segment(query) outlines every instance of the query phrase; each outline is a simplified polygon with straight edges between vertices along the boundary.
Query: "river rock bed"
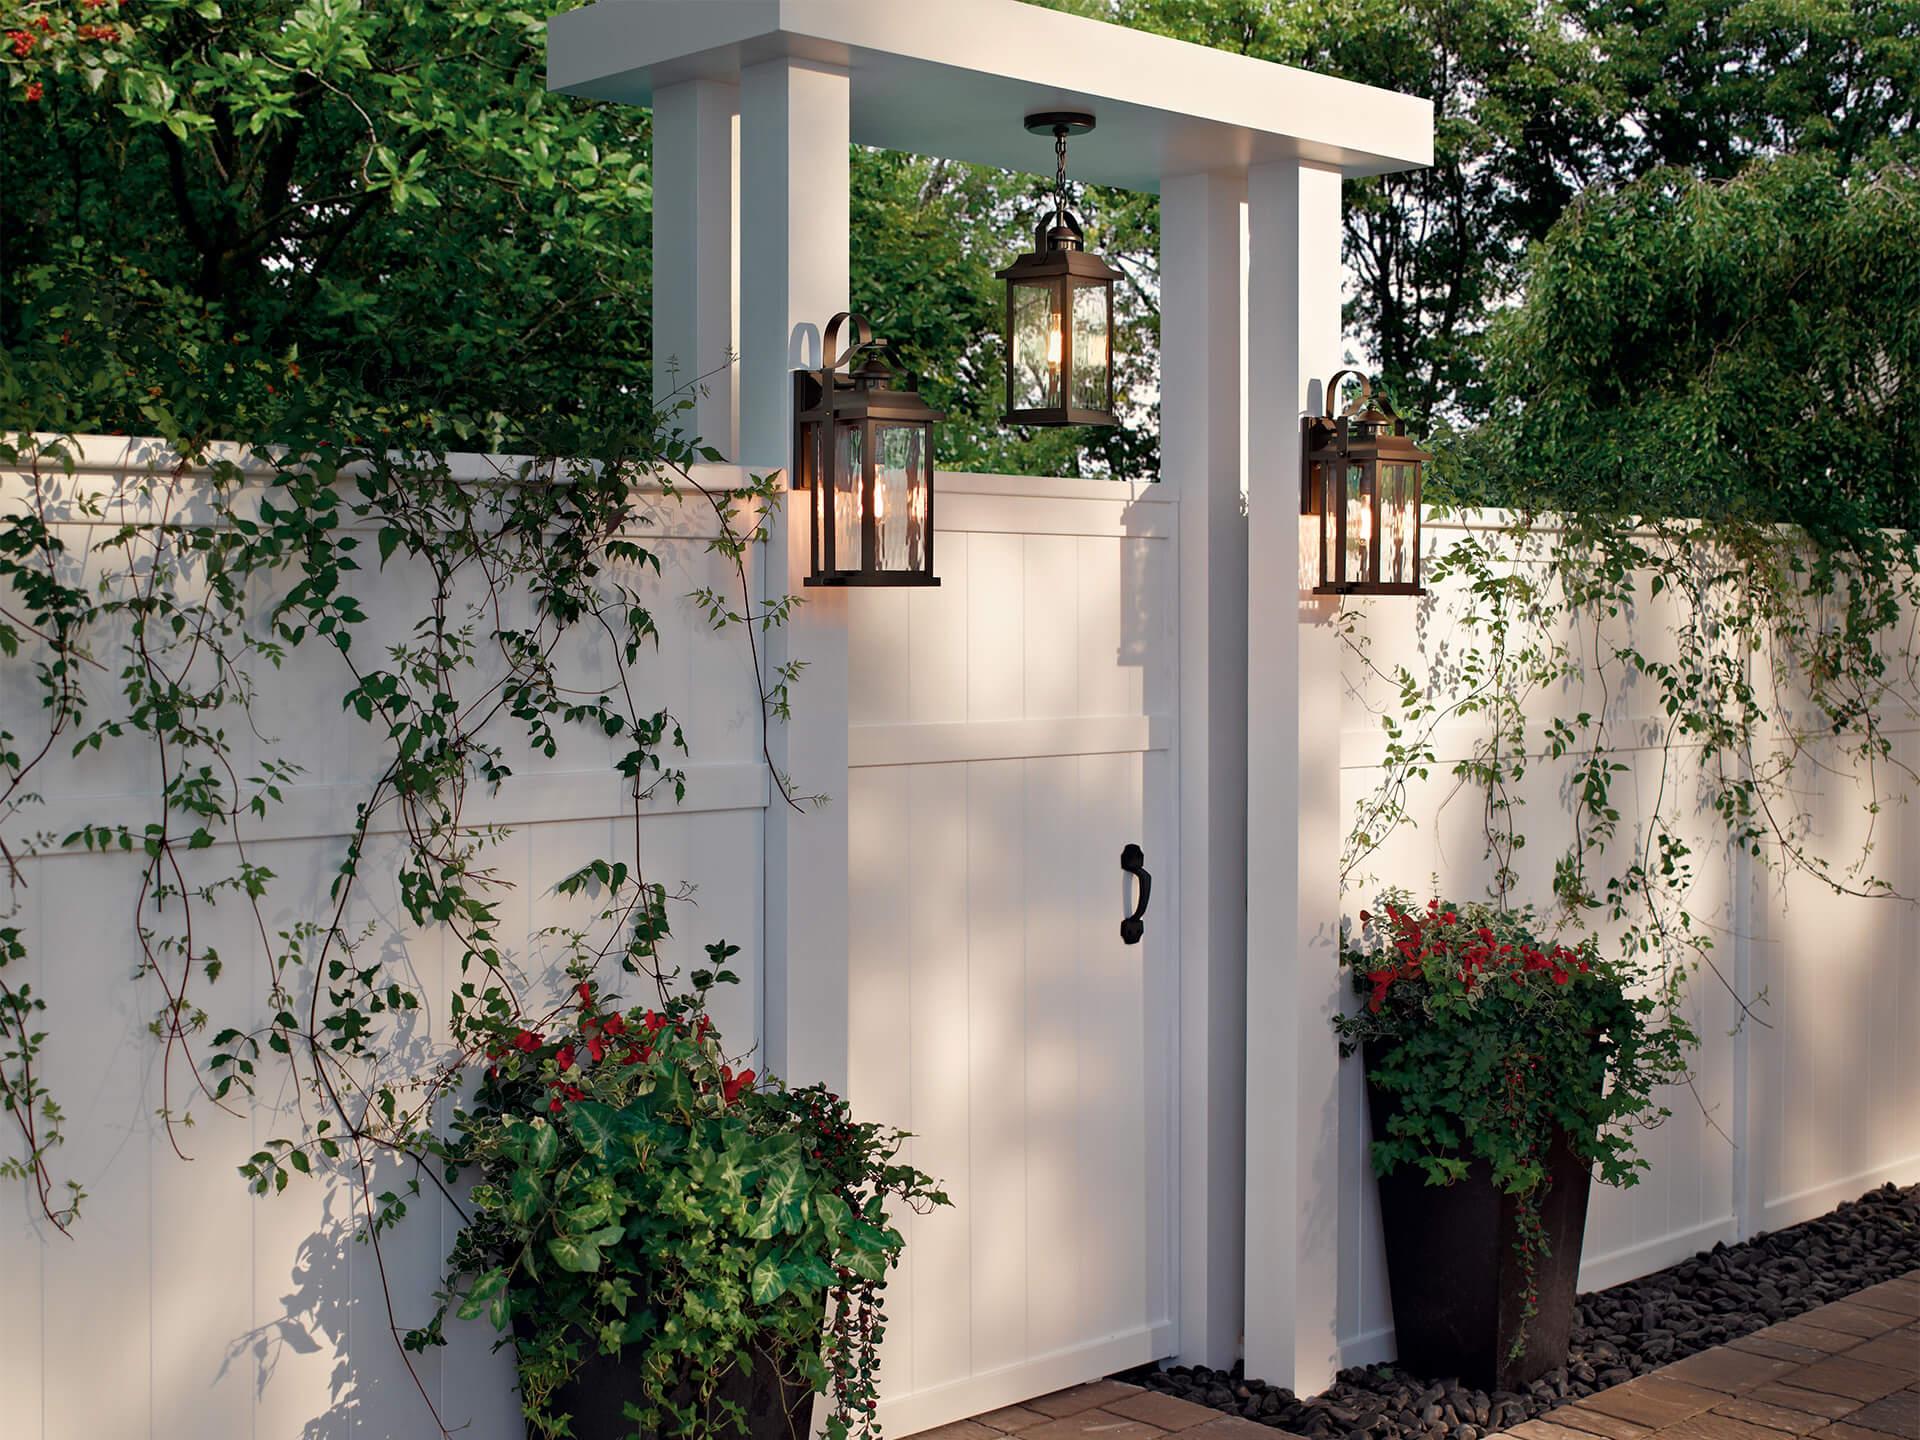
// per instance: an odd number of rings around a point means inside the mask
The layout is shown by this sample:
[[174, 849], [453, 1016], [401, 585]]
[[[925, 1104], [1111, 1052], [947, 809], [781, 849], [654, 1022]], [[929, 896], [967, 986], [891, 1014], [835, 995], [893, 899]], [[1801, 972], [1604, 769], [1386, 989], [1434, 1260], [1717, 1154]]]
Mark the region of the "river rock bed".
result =
[[1902, 1190], [1889, 1184], [1810, 1222], [1700, 1253], [1676, 1266], [1609, 1289], [1578, 1296], [1568, 1365], [1543, 1377], [1523, 1393], [1473, 1391], [1446, 1377], [1415, 1377], [1388, 1364], [1343, 1370], [1325, 1393], [1303, 1400], [1288, 1390], [1245, 1378], [1239, 1365], [1227, 1372], [1198, 1367], [1143, 1368], [1119, 1378], [1315, 1440], [1479, 1440], [1562, 1405], [1920, 1267], [1920, 1185]]

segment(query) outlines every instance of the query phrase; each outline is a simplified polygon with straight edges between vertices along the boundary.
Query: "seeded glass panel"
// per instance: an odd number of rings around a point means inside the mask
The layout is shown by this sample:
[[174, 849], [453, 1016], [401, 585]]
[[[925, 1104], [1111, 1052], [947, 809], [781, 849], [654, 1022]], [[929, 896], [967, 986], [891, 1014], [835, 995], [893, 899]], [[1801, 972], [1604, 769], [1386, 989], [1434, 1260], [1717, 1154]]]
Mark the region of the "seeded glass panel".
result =
[[1386, 529], [1383, 539], [1382, 571], [1384, 579], [1391, 583], [1410, 583], [1412, 577], [1413, 545], [1413, 466], [1406, 464], [1389, 464], [1382, 467], [1382, 506]]
[[1109, 286], [1097, 283], [1075, 285], [1072, 292], [1073, 314], [1073, 358], [1071, 407], [1106, 411], [1111, 403], [1108, 391], [1110, 328]]
[[1346, 468], [1346, 551], [1342, 577], [1347, 584], [1369, 579], [1368, 563], [1372, 534], [1372, 498], [1367, 466], [1359, 464], [1349, 464]]
[[841, 424], [836, 427], [834, 471], [833, 520], [834, 552], [831, 565], [838, 570], [857, 570], [862, 566], [862, 485], [865, 457], [864, 427], [860, 424]]
[[926, 517], [926, 427], [916, 424], [881, 424], [876, 427], [875, 511], [877, 534], [877, 568], [887, 571], [905, 571], [921, 568], [924, 562], [924, 529]]
[[1015, 285], [1013, 291], [1013, 384], [1012, 409], [1041, 409], [1059, 406], [1062, 351], [1061, 318], [1055, 308], [1056, 287], [1050, 282], [1036, 285]]
[[1321, 500], [1321, 515], [1323, 530], [1320, 563], [1321, 583], [1328, 584], [1337, 582], [1338, 542], [1337, 528], [1340, 502], [1338, 467], [1332, 462], [1322, 462], [1320, 467], [1323, 477], [1323, 488]]

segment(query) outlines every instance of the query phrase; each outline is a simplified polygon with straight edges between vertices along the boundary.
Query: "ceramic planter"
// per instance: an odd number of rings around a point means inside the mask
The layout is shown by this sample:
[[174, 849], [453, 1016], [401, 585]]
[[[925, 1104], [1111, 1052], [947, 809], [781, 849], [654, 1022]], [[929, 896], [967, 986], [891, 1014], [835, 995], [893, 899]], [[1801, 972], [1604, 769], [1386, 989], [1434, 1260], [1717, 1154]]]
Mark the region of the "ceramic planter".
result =
[[[1540, 1213], [1550, 1250], [1536, 1260], [1537, 1314], [1523, 1326], [1526, 1275], [1518, 1247], [1518, 1201], [1494, 1188], [1489, 1165], [1476, 1160], [1464, 1179], [1448, 1186], [1430, 1186], [1418, 1168], [1404, 1165], [1378, 1181], [1399, 1364], [1421, 1377], [1455, 1377], [1477, 1389], [1516, 1391], [1566, 1361], [1592, 1169], [1558, 1133], [1546, 1157], [1551, 1182]], [[1369, 1084], [1369, 1103], [1375, 1134], [1383, 1134], [1395, 1099]], [[1525, 1341], [1515, 1356], [1516, 1339]]]
[[[738, 1366], [717, 1387], [713, 1412], [717, 1433], [726, 1440], [808, 1440], [814, 1393], [805, 1381], [775, 1357], [759, 1351], [750, 1371]], [[620, 1356], [589, 1355], [574, 1379], [554, 1393], [550, 1407], [554, 1413], [570, 1415], [572, 1440], [664, 1440], [670, 1432], [643, 1431], [625, 1417], [627, 1404], [641, 1404], [641, 1391], [634, 1365]], [[727, 1402], [745, 1411], [745, 1427], [729, 1429], [719, 1422]], [[674, 1397], [683, 1404], [692, 1399], [691, 1386], [683, 1384]]]

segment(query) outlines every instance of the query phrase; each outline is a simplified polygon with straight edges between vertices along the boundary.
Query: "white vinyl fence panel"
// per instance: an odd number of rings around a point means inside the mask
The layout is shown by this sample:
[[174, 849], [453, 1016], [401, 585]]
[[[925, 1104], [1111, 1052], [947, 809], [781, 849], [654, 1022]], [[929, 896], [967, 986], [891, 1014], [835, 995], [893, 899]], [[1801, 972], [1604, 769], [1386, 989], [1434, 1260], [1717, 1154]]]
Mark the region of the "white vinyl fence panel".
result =
[[[1535, 695], [1528, 708], [1534, 762], [1516, 791], [1520, 829], [1531, 838], [1515, 859], [1519, 899], [1551, 897], [1551, 866], [1569, 838], [1568, 767], [1539, 755], [1542, 726], [1554, 715], [1605, 714], [1628, 769], [1614, 781], [1621, 826], [1608, 865], [1644, 837], [1655, 807], [1682, 796], [1682, 836], [1694, 853], [1688, 906], [1713, 939], [1713, 969], [1699, 971], [1688, 988], [1687, 1015], [1700, 1037], [1693, 1085], [1664, 1096], [1673, 1118], [1640, 1138], [1651, 1171], [1631, 1190], [1595, 1186], [1583, 1253], [1581, 1288], [1603, 1287], [1660, 1269], [1701, 1249], [1807, 1219], [1882, 1182], [1920, 1180], [1920, 913], [1909, 899], [1840, 896], [1807, 874], [1730, 853], [1691, 747], [1661, 745], [1670, 721], [1646, 686], [1604, 694], [1589, 668], [1585, 687]], [[1436, 876], [1442, 892], [1460, 899], [1483, 895], [1491, 876], [1479, 790], [1456, 781], [1450, 770], [1482, 735], [1478, 718], [1441, 726], [1431, 780], [1414, 784], [1407, 805], [1413, 820], [1357, 869], [1370, 878], [1344, 897], [1349, 915], [1365, 904], [1380, 881], [1423, 893]], [[1342, 1228], [1339, 1332], [1344, 1364], [1392, 1356], [1392, 1324], [1370, 1168], [1363, 1079], [1358, 1060], [1347, 1062], [1342, 1079]], [[1869, 866], [1904, 896], [1920, 895], [1920, 812], [1897, 774], [1882, 773], [1883, 814], [1867, 816], [1865, 782], [1850, 758], [1826, 754], [1824, 772], [1804, 762], [1795, 778], [1814, 820], [1812, 847], [1828, 858], [1858, 854], [1872, 819], [1875, 843]], [[1418, 675], [1451, 663], [1474, 640], [1460, 628], [1461, 594], [1453, 581], [1419, 604], [1374, 600], [1362, 612], [1373, 663], [1385, 672], [1403, 661]], [[1391, 692], [1351, 653], [1343, 672], [1342, 833], [1380, 781], [1385, 750], [1377, 713], [1393, 704]], [[1657, 656], [1671, 653], [1671, 596], [1653, 597], [1643, 583], [1639, 603], [1604, 635]], [[1910, 767], [1920, 761], [1920, 734], [1896, 720], [1896, 756]], [[1466, 533], [1460, 523], [1429, 526], [1429, 543], [1443, 549]], [[1595, 656], [1592, 630], [1563, 636], [1576, 656]], [[1739, 996], [1758, 1017], [1741, 1026]]]
[[[955, 475], [940, 477], [937, 589], [868, 593], [851, 612], [851, 1097], [859, 1113], [912, 1130], [911, 1161], [944, 1181], [956, 1208], [903, 1219], [909, 1246], [889, 1294], [882, 1419], [901, 1435], [1172, 1353], [1177, 892], [1173, 754], [1176, 508], [1157, 486]], [[1117, 932], [1130, 903], [1118, 856], [1127, 842], [1141, 843], [1155, 884], [1143, 944], [1124, 946]]]
[[[903, 1218], [910, 1246], [888, 1296], [883, 1419], [896, 1435], [1177, 1351], [1180, 1284], [1179, 1078], [1197, 1058], [1180, 1054], [1178, 497], [1168, 489], [1072, 480], [942, 475], [936, 589], [863, 592], [850, 606], [848, 732], [850, 1095], [861, 1114], [914, 1130], [910, 1159], [947, 1183], [955, 1209]], [[455, 1224], [430, 1191], [386, 1248], [385, 1287], [343, 1186], [316, 1179], [256, 1200], [234, 1167], [293, 1124], [306, 1097], [271, 1087], [237, 1117], [202, 1108], [178, 1159], [163, 1130], [153, 992], [131, 985], [136, 862], [64, 849], [56, 840], [89, 821], [140, 824], [159, 813], [152, 755], [133, 738], [82, 759], [55, 758], [35, 782], [46, 804], [16, 823], [57, 837], [26, 862], [14, 916], [32, 952], [24, 976], [51, 1006], [45, 1074], [70, 1116], [56, 1167], [86, 1186], [87, 1212], [69, 1241], [37, 1219], [23, 1186], [0, 1188], [0, 1388], [21, 1439], [416, 1436], [431, 1428], [387, 1328], [386, 1293], [401, 1327], [421, 1322]], [[1703, 1038], [1694, 1089], [1672, 1096], [1673, 1121], [1645, 1138], [1652, 1171], [1636, 1190], [1595, 1194], [1582, 1280], [1604, 1285], [1658, 1268], [1702, 1246], [1808, 1217], [1884, 1179], [1920, 1179], [1920, 932], [1910, 903], [1833, 896], [1813, 881], [1731, 857], [1704, 813], [1693, 820], [1693, 909], [1713, 930], [1720, 975], [1697, 978], [1687, 1001]], [[680, 961], [716, 938], [739, 943], [742, 985], [716, 1007], [733, 1046], [748, 1049], [763, 1031], [764, 865], [768, 794], [754, 681], [738, 632], [712, 633], [687, 593], [733, 580], [705, 545], [711, 516], [656, 497], [644, 534], [665, 573], [628, 576], [655, 609], [661, 641], [630, 673], [642, 699], [679, 717], [691, 742], [686, 802], [653, 801], [637, 823], [649, 877], [698, 889], [672, 912]], [[270, 931], [316, 915], [380, 752], [376, 737], [339, 704], [346, 682], [328, 652], [309, 646], [264, 680], [257, 720], [272, 743], [240, 740], [241, 769], [274, 752], [304, 767], [287, 803], [249, 831], [255, 859], [279, 875], [266, 904]], [[551, 886], [583, 861], [630, 845], [634, 821], [601, 742], [570, 733], [555, 760], [531, 761], [472, 813], [512, 827], [494, 862], [512, 886], [505, 929], [534, 984], [557, 984], [541, 931], [585, 918]], [[1347, 1364], [1392, 1354], [1358, 1065], [1342, 1075], [1339, 1335]], [[1443, 732], [1439, 773], [1411, 797], [1416, 818], [1362, 868], [1410, 886], [1475, 893], [1489, 874], [1477, 801], [1444, 773], [1474, 734]], [[429, 1006], [400, 1032], [395, 1063], [440, 1043], [456, 957], [438, 933], [412, 933], [391, 892], [396, 835], [374, 834], [351, 927], [416, 977]], [[520, 1434], [509, 1363], [480, 1325], [452, 1325], [452, 1345], [415, 1363], [444, 1419], [476, 1440]], [[1648, 696], [1609, 696], [1615, 735], [1635, 737], [1617, 791], [1627, 845], [1663, 793], [1699, 794], [1685, 750], [1662, 757]], [[213, 1027], [262, 1023], [266, 951], [238, 907], [202, 912], [228, 973], [201, 993]], [[1382, 667], [1457, 648], [1457, 596], [1376, 604], [1365, 616]], [[1379, 778], [1378, 692], [1357, 662], [1347, 667], [1340, 804], [1348, 815]], [[1534, 766], [1524, 786], [1521, 893], [1543, 894], [1567, 807], [1554, 766]], [[363, 647], [393, 642], [418, 606], [403, 566], [351, 578], [370, 622]], [[1905, 894], [1920, 893], [1920, 821], [1902, 804], [1876, 818], [1874, 862]], [[1826, 852], [1865, 839], [1858, 776], [1824, 774], [1811, 801]], [[1156, 884], [1143, 945], [1122, 946], [1117, 925], [1133, 898], [1117, 862], [1126, 842], [1141, 843]], [[0, 724], [30, 734], [40, 700], [24, 665], [0, 666]], [[125, 479], [127, 442], [92, 439], [84, 485]], [[1663, 643], [1662, 606], [1650, 597], [1627, 620], [1643, 648]], [[585, 677], [611, 679], [610, 657], [588, 646], [570, 660]], [[1572, 694], [1537, 697], [1537, 718], [1601, 702]], [[225, 842], [191, 857], [210, 877], [232, 861]], [[1736, 1027], [1736, 994], [1760, 1002], [1764, 1023]], [[61, 533], [79, 553], [94, 526], [76, 517]], [[1920, 765], [1920, 734], [1900, 734], [1900, 757]], [[801, 681], [797, 704], [841, 707]], [[1301, 699], [1310, 718], [1329, 713], [1328, 696]]]
[[[275, 1198], [253, 1198], [235, 1168], [267, 1139], [293, 1133], [302, 1103], [266, 1061], [258, 1104], [227, 1116], [202, 1103], [176, 1157], [162, 1127], [158, 1046], [145, 1029], [160, 1001], [152, 982], [132, 983], [136, 858], [82, 853], [54, 844], [26, 862], [15, 915], [32, 953], [27, 978], [49, 1005], [45, 1079], [67, 1111], [67, 1142], [52, 1163], [88, 1191], [82, 1217], [67, 1240], [39, 1218], [23, 1185], [0, 1186], [0, 1395], [6, 1396], [8, 1440], [151, 1436], [156, 1440], [315, 1440], [432, 1434], [432, 1424], [389, 1332], [384, 1293], [402, 1327], [423, 1323], [456, 1224], [429, 1186], [385, 1246], [385, 1292], [371, 1247], [350, 1240], [358, 1220], [345, 1184], [298, 1180]], [[673, 959], [684, 965], [716, 938], [738, 943], [741, 985], [714, 1006], [730, 1045], [751, 1049], [759, 1026], [763, 816], [768, 794], [751, 668], [738, 631], [715, 634], [685, 597], [697, 586], [738, 584], [705, 543], [714, 521], [703, 505], [655, 498], [653, 524], [635, 534], [661, 557], [662, 572], [624, 575], [656, 611], [662, 639], [629, 673], [639, 697], [684, 721], [691, 746], [686, 802], [649, 801], [637, 844], [651, 879], [698, 886], [690, 903], [673, 905]], [[340, 704], [349, 681], [328, 650], [309, 643], [277, 672], [262, 666], [259, 728], [273, 743], [243, 741], [240, 768], [270, 752], [304, 767], [285, 804], [247, 831], [253, 859], [278, 874], [265, 902], [269, 931], [320, 916], [359, 801], [377, 771], [378, 737]], [[511, 889], [502, 930], [532, 985], [559, 988], [547, 926], [585, 923], [591, 903], [557, 898], [553, 882], [593, 857], [633, 855], [633, 804], [601, 738], [576, 729], [551, 761], [508, 750], [517, 774], [472, 813], [513, 827], [492, 863]], [[376, 832], [363, 862], [364, 890], [346, 925], [415, 978], [426, 1009], [405, 1025], [397, 1054], [419, 1058], [444, 1039], [458, 958], [439, 934], [411, 932], [393, 889], [397, 836]], [[63, 837], [84, 822], [143, 824], [160, 813], [149, 743], [133, 736], [79, 760], [56, 756], [34, 780], [45, 801], [15, 825]], [[414, 1362], [448, 1427], [475, 1440], [522, 1435], [508, 1353], [494, 1353], [485, 1324], [450, 1323], [451, 1345]], [[266, 1021], [264, 946], [240, 905], [201, 910], [198, 942], [218, 946], [227, 972], [199, 993], [215, 1028]], [[357, 571], [349, 585], [372, 620], [355, 653], [375, 653], [417, 617], [403, 565]], [[0, 665], [0, 712], [16, 734], [32, 734], [40, 699], [25, 662]], [[96, 491], [124, 478], [121, 441], [88, 440], [91, 467], [76, 483]], [[582, 647], [572, 673], [599, 682], [613, 675], [608, 650]], [[202, 879], [230, 872], [234, 851], [225, 841], [194, 855]], [[80, 553], [97, 527], [74, 522], [60, 536]], [[21, 503], [20, 476], [7, 475], [4, 503]], [[484, 457], [467, 457], [475, 479], [491, 472]]]

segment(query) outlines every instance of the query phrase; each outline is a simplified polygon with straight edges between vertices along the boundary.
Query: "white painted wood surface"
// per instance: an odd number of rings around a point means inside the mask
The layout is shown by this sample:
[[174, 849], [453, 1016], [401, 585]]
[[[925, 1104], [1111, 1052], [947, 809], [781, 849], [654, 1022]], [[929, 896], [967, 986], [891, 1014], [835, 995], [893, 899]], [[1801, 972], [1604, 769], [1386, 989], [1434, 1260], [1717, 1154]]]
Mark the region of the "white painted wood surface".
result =
[[[882, 1420], [901, 1435], [1173, 1352], [1175, 1341], [1177, 910], [1179, 888], [1174, 746], [1177, 522], [1171, 491], [1091, 481], [1044, 481], [1030, 497], [1002, 478], [941, 475], [940, 517], [962, 516], [966, 529], [942, 529], [936, 551], [941, 588], [863, 593], [850, 615], [851, 1096], [860, 1114], [912, 1129], [911, 1161], [944, 1181], [956, 1208], [904, 1219], [908, 1254], [889, 1291]], [[1143, 944], [1127, 947], [1117, 933], [1132, 898], [1117, 859], [1126, 842], [1141, 843], [1156, 883]]]
[[[1920, 1181], [1920, 917], [1910, 900], [1838, 897], [1814, 880], [1729, 855], [1717, 818], [1698, 807], [1680, 832], [1694, 852], [1695, 877], [1687, 902], [1715, 939], [1714, 961], [1728, 983], [1703, 970], [1690, 985], [1686, 1008], [1701, 1041], [1694, 1085], [1665, 1097], [1674, 1117], [1642, 1139], [1652, 1170], [1631, 1190], [1595, 1186], [1583, 1254], [1581, 1287], [1599, 1288], [1659, 1269], [1706, 1247], [1808, 1219], [1885, 1181]], [[1392, 1354], [1392, 1320], [1382, 1262], [1360, 1066], [1349, 1060], [1340, 1073], [1339, 1328], [1342, 1364], [1369, 1363]], [[1363, 869], [1366, 874], [1421, 890], [1434, 873], [1452, 895], [1481, 895], [1490, 876], [1476, 792], [1457, 792], [1449, 769], [1481, 732], [1458, 724], [1441, 731], [1432, 780], [1410, 791], [1415, 828], [1400, 830]], [[1535, 727], [1554, 714], [1605, 711], [1629, 769], [1614, 782], [1623, 837], [1639, 835], [1657, 803], [1665, 719], [1654, 696], [1628, 687], [1605, 697], [1591, 681], [1585, 690], [1539, 695], [1528, 706]], [[1359, 605], [1375, 664], [1424, 666], [1460, 643], [1457, 591], [1442, 586], [1430, 606], [1376, 599]], [[1375, 711], [1390, 699], [1352, 655], [1343, 663], [1342, 829], [1379, 780], [1383, 743]], [[1550, 895], [1551, 865], [1565, 844], [1564, 768], [1541, 759], [1515, 791], [1530, 844], [1516, 856], [1521, 896]], [[1832, 774], [1802, 768], [1822, 854], [1843, 858], [1865, 838], [1865, 784], [1849, 760], [1828, 754]], [[1871, 868], [1907, 896], [1920, 895], [1920, 814], [1910, 794], [1882, 812]], [[1634, 642], [1656, 656], [1671, 649], [1671, 598], [1643, 594], [1631, 619]], [[1688, 749], [1673, 751], [1666, 792], [1704, 799]], [[1920, 737], [1908, 722], [1895, 722], [1897, 757], [1910, 766], [1920, 757]], [[1429, 545], [1447, 546], [1464, 534], [1458, 522], [1428, 528]], [[1594, 654], [1591, 631], [1564, 636], [1577, 656]], [[1760, 1022], [1739, 1026], [1736, 993], [1755, 1005]], [[1365, 883], [1343, 898], [1349, 915], [1373, 893]]]

